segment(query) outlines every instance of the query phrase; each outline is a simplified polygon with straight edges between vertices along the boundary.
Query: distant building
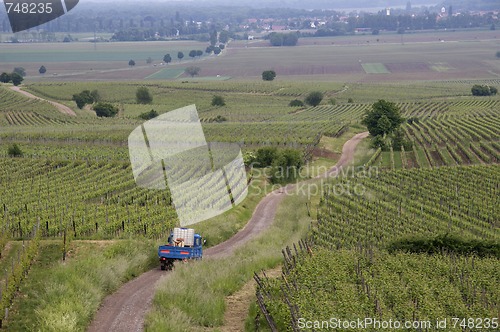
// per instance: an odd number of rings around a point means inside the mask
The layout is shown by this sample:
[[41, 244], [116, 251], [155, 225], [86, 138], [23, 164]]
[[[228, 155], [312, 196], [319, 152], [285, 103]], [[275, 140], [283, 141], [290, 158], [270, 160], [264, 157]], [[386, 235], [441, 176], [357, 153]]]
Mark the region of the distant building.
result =
[[391, 9], [390, 8], [386, 8], [386, 15], [389, 16], [391, 15]]

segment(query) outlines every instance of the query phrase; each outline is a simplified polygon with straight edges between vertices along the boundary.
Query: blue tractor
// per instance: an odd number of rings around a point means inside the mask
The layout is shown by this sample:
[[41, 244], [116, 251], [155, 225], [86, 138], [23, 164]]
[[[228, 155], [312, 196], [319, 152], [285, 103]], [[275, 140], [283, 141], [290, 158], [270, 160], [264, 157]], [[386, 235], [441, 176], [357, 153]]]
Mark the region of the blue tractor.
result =
[[193, 259], [202, 259], [202, 237], [198, 234], [194, 234], [194, 229], [184, 228], [174, 228], [168, 239], [168, 244], [159, 246], [158, 250], [158, 254], [160, 262], [161, 270], [172, 270], [175, 261], [185, 261]]

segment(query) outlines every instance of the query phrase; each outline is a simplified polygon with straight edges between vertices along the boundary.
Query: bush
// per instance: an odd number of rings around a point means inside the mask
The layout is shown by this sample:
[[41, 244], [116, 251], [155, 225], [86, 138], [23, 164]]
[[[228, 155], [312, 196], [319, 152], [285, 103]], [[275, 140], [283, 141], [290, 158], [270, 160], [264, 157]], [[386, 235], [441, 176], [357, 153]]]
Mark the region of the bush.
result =
[[10, 145], [7, 150], [8, 156], [15, 157], [19, 157], [23, 156], [23, 152], [19, 146], [15, 143], [11, 145]]
[[201, 68], [196, 66], [190, 66], [185, 69], [185, 73], [191, 75], [189, 76], [193, 77], [197, 75], [198, 75], [201, 70]]
[[24, 79], [22, 76], [15, 72], [14, 71], [11, 75], [11, 80], [14, 86], [17, 86], [21, 84]]
[[159, 114], [153, 109], [152, 109], [148, 112], [143, 113], [138, 117], [141, 119], [145, 120], [149, 120], [154, 118], [158, 116]]
[[486, 85], [474, 85], [471, 89], [472, 95], [475, 96], [487, 96], [496, 95], [498, 91], [497, 88]]
[[89, 90], [85, 90], [78, 94], [74, 94], [72, 99], [76, 104], [79, 109], [81, 109], [87, 104], [92, 104], [97, 101], [100, 97], [99, 98], [99, 93], [95, 90], [91, 92]]
[[274, 80], [276, 76], [276, 72], [273, 70], [267, 70], [262, 73], [262, 79], [266, 81], [270, 81]]
[[296, 100], [292, 100], [289, 104], [290, 107], [302, 107], [304, 106], [304, 102], [300, 101], [302, 100], [294, 99]]
[[137, 103], [142, 104], [148, 104], [152, 103], [153, 99], [153, 98], [149, 91], [147, 87], [139, 87], [136, 92], [136, 99]]
[[1, 74], [0, 75], [0, 82], [3, 83], [9, 83], [11, 80], [11, 74], [4, 72]]
[[214, 95], [216, 96], [213, 96], [211, 105], [214, 106], [226, 106], [225, 101], [223, 97], [218, 95]]
[[276, 147], [264, 147], [257, 150], [255, 158], [255, 162], [257, 167], [267, 167], [272, 165], [273, 161], [277, 158], [278, 154], [278, 151]]
[[323, 93], [318, 91], [313, 91], [315, 92], [311, 92], [305, 99], [305, 103], [309, 105], [314, 107], [320, 104], [323, 98]]
[[16, 73], [23, 77], [26, 76], [26, 73], [24, 68], [22, 67], [15, 67], [13, 71], [13, 73]]
[[42, 65], [39, 69], [39, 73], [41, 74], [45, 74], [47, 70], [46, 71], [46, 67]]
[[134, 60], [129, 60], [128, 65], [131, 66], [135, 66], [135, 64], [136, 64]]
[[109, 103], [106, 103], [100, 102], [96, 104], [95, 104], [93, 108], [93, 109], [98, 117], [113, 117], [118, 113], [118, 109], [113, 105]]

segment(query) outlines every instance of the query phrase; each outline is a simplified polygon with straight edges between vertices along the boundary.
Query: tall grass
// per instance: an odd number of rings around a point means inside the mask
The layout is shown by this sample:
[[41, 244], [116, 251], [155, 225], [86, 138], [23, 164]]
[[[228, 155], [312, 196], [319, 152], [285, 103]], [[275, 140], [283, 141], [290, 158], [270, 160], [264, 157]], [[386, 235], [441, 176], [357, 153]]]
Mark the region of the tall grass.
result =
[[14, 304], [14, 310], [7, 323], [9, 331], [85, 331], [100, 303], [106, 295], [116, 290], [120, 285], [152, 267], [157, 261], [154, 242], [146, 240], [123, 240], [114, 242], [88, 242], [72, 241], [68, 259], [64, 264], [61, 260], [61, 246], [60, 241], [45, 242], [40, 250], [39, 259], [33, 267], [29, 277], [23, 285], [20, 296]]
[[239, 249], [229, 257], [221, 259], [205, 259], [199, 262], [177, 265], [171, 275], [160, 284], [154, 299], [152, 309], [146, 318], [145, 331], [195, 331], [208, 327], [222, 326], [225, 310], [225, 297], [240, 289], [250, 279], [255, 271], [273, 268], [281, 262], [281, 248], [296, 242], [304, 236], [311, 221], [307, 215], [306, 198], [302, 196], [291, 196], [285, 198], [278, 210], [273, 224], [263, 233]]

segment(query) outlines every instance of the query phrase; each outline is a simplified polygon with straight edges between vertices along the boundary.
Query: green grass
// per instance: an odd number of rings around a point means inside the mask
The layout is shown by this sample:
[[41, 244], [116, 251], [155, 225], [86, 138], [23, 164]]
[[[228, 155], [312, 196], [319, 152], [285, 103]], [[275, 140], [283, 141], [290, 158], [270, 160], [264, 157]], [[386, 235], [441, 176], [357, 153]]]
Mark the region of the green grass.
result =
[[155, 246], [153, 241], [143, 239], [112, 242], [85, 242], [75, 241], [70, 243], [67, 262], [62, 262], [62, 241], [42, 241], [38, 257], [31, 269], [28, 277], [21, 287], [20, 294], [15, 300], [8, 321], [3, 324], [10, 331], [84, 331], [105, 296], [115, 291], [120, 285], [156, 265], [157, 261]]
[[160, 80], [175, 79], [182, 75], [184, 72], [184, 68], [165, 68], [161, 70], [145, 78], [145, 79], [150, 80]]
[[181, 80], [184, 82], [207, 82], [222, 81], [226, 81], [231, 79], [231, 77], [229, 76], [201, 76], [197, 77], [189, 77], [179, 78], [179, 80]]
[[254, 271], [275, 267], [281, 259], [281, 252], [277, 249], [298, 241], [306, 232], [311, 220], [307, 215], [306, 203], [307, 199], [302, 196], [288, 196], [279, 206], [273, 225], [263, 233], [227, 258], [214, 260], [208, 259], [191, 264], [177, 266], [169, 278], [160, 284], [153, 303], [153, 307], [146, 319], [146, 331], [202, 331], [204, 327], [216, 327], [222, 325], [225, 308], [225, 297], [237, 291], [252, 277]]
[[363, 63], [362, 66], [364, 70], [367, 74], [386, 74], [390, 73], [390, 72], [383, 63]]

